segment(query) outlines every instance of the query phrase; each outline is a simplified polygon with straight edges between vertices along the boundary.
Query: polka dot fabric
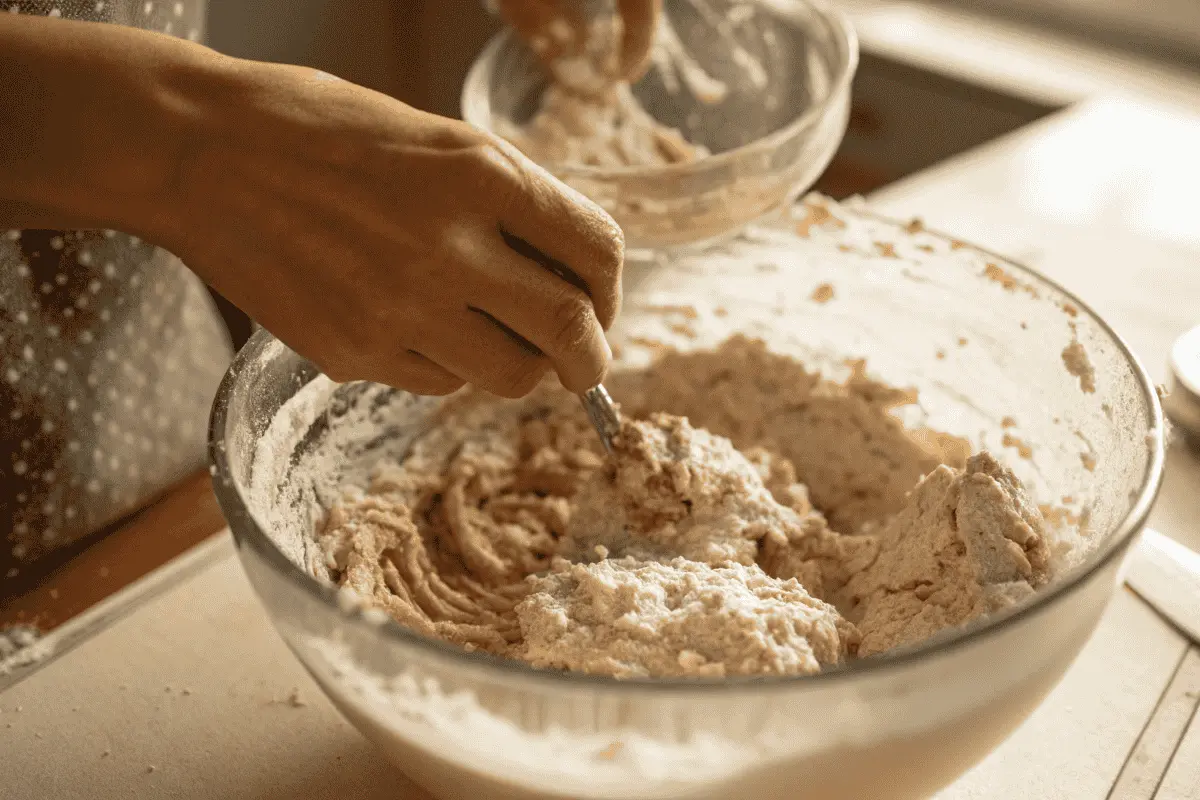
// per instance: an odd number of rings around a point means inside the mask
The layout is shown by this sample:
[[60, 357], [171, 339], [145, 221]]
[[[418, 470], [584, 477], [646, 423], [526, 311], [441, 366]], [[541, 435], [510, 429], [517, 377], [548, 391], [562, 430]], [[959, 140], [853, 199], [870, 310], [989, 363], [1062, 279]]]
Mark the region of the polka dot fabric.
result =
[[0, 0], [0, 8], [9, 12], [96, 22], [105, 22], [146, 29], [199, 42], [202, 38], [206, 7], [205, 0]]
[[[204, 287], [174, 255], [117, 231], [0, 230], [0, 529], [10, 531], [0, 554], [0, 587], [37, 559], [125, 516], [204, 463], [205, 421], [213, 394], [231, 355], [227, 335]], [[0, 9], [131, 25], [199, 39], [204, 9], [202, 3], [99, 0], [88, 2], [0, 2]]]

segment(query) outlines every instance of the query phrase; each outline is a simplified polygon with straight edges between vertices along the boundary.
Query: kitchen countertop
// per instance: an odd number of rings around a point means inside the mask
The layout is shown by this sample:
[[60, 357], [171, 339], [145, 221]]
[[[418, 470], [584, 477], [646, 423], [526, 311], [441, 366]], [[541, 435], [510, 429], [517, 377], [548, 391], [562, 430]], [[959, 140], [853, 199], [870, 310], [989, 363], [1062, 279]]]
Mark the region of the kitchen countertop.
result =
[[[223, 534], [207, 541], [64, 626], [62, 635], [76, 635], [77, 645], [0, 695], [0, 796], [14, 800], [128, 797], [374, 799], [426, 800], [341, 719], [269, 626]], [[1096, 62], [1062, 66], [1062, 55], [1032, 47], [1006, 56], [1029, 72], [1053, 73], [1057, 84], [1027, 82], [1024, 90], [1084, 103], [872, 195], [872, 207], [893, 216], [921, 216], [930, 226], [1026, 261], [1078, 293], [1112, 323], [1159, 381], [1165, 378], [1167, 351], [1173, 338], [1200, 321], [1200, 223], [1191, 209], [1200, 174], [1193, 143], [1200, 140], [1200, 83], [1180, 77], [1151, 90], [1147, 71], [1130, 66], [1106, 86], [1089, 86]], [[946, 800], [1007, 797], [1183, 800], [1200, 794], [1200, 651], [1129, 591], [1121, 590], [1068, 676], [1017, 733], [940, 797]], [[1150, 524], [1200, 549], [1200, 458], [1178, 445], [1170, 451], [1166, 484]], [[884, 14], [908, 14], [912, 26], [938, 26], [910, 3], [869, 3], [856, 14], [865, 41], [897, 39], [900, 28], [879, 24]], [[967, 56], [953, 33], [962, 18], [950, 14], [941, 39], [956, 42], [941, 55], [931, 46], [909, 54], [952, 71]], [[995, 77], [1003, 70], [981, 58], [972, 70]]]
[[[146, 580], [165, 591], [0, 696], [0, 785], [6, 799], [105, 800], [130, 797], [187, 800], [430, 800], [389, 765], [338, 714], [273, 631], [241, 571], [228, 536], [222, 534]], [[1200, 736], [1193, 731], [1176, 753], [1175, 747], [1200, 694], [1200, 660], [1169, 625], [1128, 591], [1120, 591], [1095, 634], [1062, 683], [1017, 733], [978, 767], [939, 796], [939, 800], [1021, 797], [1055, 800], [1103, 799], [1120, 776], [1121, 800], [1148, 798], [1173, 752], [1175, 767], [1164, 786], [1181, 785], [1178, 793], [1159, 793], [1159, 800], [1187, 799], [1200, 759]]]

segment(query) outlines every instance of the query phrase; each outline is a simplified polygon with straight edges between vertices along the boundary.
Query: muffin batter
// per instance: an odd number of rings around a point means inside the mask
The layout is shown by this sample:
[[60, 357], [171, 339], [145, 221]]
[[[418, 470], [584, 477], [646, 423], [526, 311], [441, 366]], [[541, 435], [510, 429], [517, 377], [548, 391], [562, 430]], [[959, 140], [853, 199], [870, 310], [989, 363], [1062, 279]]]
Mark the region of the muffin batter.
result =
[[533, 160], [544, 165], [570, 164], [605, 168], [662, 166], [695, 161], [708, 155], [705, 148], [689, 143], [680, 132], [659, 123], [638, 103], [628, 84], [622, 82], [606, 88], [597, 94], [582, 94], [559, 84], [551, 84], [543, 94], [540, 109], [528, 123], [518, 127], [498, 119], [498, 132]]
[[968, 458], [966, 442], [929, 431], [906, 431], [889, 410], [914, 400], [912, 394], [870, 381], [859, 363], [845, 383], [833, 383], [751, 339], [734, 337], [712, 352], [667, 353], [647, 371], [615, 374], [609, 384], [626, 418], [612, 457], [606, 459], [576, 397], [548, 383], [522, 401], [504, 401], [470, 390], [446, 401], [437, 424], [415, 443], [403, 463], [382, 466], [367, 490], [354, 492], [330, 511], [318, 538], [334, 580], [420, 633], [538, 666], [627, 677], [811, 674], [827, 666], [914, 643], [1025, 598], [1049, 578], [1044, 521], [1013, 475], [985, 452]]
[[[580, 56], [550, 59], [548, 65], [551, 82], [543, 94], [539, 109], [531, 120], [519, 126], [497, 119], [497, 131], [537, 163], [544, 165], [578, 165], [604, 168], [661, 166], [695, 161], [708, 155], [705, 148], [689, 143], [678, 131], [660, 124], [644, 109], [633, 95], [629, 80], [623, 79], [617, 66], [623, 31], [621, 15], [601, 15], [588, 26], [584, 40], [586, 48]], [[660, 19], [659, 34], [670, 26]]]

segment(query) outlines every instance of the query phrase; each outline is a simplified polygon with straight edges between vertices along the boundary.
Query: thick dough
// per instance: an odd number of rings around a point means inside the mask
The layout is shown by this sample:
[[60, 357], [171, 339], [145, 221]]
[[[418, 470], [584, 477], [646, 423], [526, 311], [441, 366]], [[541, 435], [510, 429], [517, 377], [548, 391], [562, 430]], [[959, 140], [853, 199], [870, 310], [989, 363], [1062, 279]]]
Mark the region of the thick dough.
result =
[[662, 166], [696, 161], [708, 155], [705, 148], [688, 142], [679, 131], [662, 125], [641, 107], [627, 84], [619, 84], [594, 95], [581, 95], [552, 84], [543, 94], [540, 109], [529, 122], [521, 126], [502, 124], [497, 132], [536, 162], [546, 166], [575, 165], [608, 168]]
[[869, 381], [861, 364], [845, 384], [829, 382], [750, 339], [735, 337], [713, 352], [667, 354], [643, 373], [622, 373], [610, 382], [627, 418], [610, 459], [605, 458], [576, 398], [548, 384], [523, 401], [503, 401], [470, 390], [452, 399], [403, 464], [382, 465], [374, 482], [334, 508], [319, 535], [333, 579], [420, 633], [540, 666], [628, 677], [809, 674], [829, 665], [914, 643], [1025, 598], [1049, 578], [1044, 521], [1013, 475], [985, 452], [966, 459], [966, 443], [931, 431], [907, 432], [889, 411], [914, 395]]
[[857, 640], [857, 631], [830, 605], [812, 597], [797, 581], [770, 578], [759, 567], [730, 563], [717, 567], [681, 558], [663, 562], [613, 558], [587, 565], [559, 560], [550, 574], [531, 581], [532, 593], [516, 607], [517, 617], [524, 637], [519, 656], [534, 666], [606, 674], [618, 677], [717, 677], [771, 674], [814, 674], [824, 666], [840, 663]]

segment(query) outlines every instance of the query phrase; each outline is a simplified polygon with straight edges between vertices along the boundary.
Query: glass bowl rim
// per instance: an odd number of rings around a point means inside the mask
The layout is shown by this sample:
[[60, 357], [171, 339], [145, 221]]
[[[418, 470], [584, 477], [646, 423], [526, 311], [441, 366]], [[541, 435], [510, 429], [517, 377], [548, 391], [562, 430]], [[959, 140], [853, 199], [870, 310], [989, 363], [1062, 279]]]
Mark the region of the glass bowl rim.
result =
[[[214, 491], [238, 548], [250, 547], [277, 573], [342, 618], [342, 624], [354, 626], [404, 648], [412, 648], [427, 656], [448, 659], [458, 667], [497, 672], [496, 678], [521, 679], [565, 690], [576, 689], [613, 692], [634, 691], [676, 695], [726, 693], [741, 689], [788, 691], [815, 689], [871, 675], [884, 674], [980, 642], [1034, 616], [1085, 585], [1088, 579], [1120, 556], [1145, 525], [1162, 483], [1165, 460], [1166, 430], [1164, 414], [1154, 382], [1126, 342], [1086, 302], [1040, 272], [1001, 255], [926, 227], [923, 231], [948, 243], [966, 244], [967, 248], [1021, 273], [1059, 293], [1102, 330], [1116, 346], [1139, 385], [1149, 416], [1147, 421], [1149, 460], [1135, 501], [1104, 542], [1079, 563], [1037, 593], [1032, 600], [973, 621], [920, 643], [826, 669], [814, 675], [777, 675], [722, 678], [620, 678], [576, 672], [538, 669], [518, 660], [499, 657], [480, 651], [469, 652], [449, 643], [423, 636], [388, 617], [382, 624], [338, 603], [338, 588], [309, 575], [287, 557], [259, 525], [240, 489], [232, 479], [223, 436], [228, 418], [229, 402], [244, 367], [277, 339], [260, 327], [235, 357], [217, 390], [210, 418], [208, 445]], [[854, 210], [858, 216], [901, 227], [904, 222], [866, 210]]]
[[[701, 174], [709, 170], [716, 171], [749, 155], [774, 150], [816, 122], [836, 111], [840, 98], [848, 95], [859, 61], [859, 46], [856, 32], [846, 13], [822, 0], [785, 0], [812, 9], [817, 19], [824, 24], [844, 52], [836, 53], [838, 62], [824, 97], [786, 125], [758, 139], [735, 148], [708, 156], [697, 161], [653, 166], [600, 167], [569, 163], [540, 165], [562, 179], [575, 178], [604, 181], [615, 181], [629, 178], [652, 179]], [[469, 68], [460, 93], [460, 106], [464, 120], [468, 122], [467, 108], [474, 105], [472, 90], [479, 84], [483, 84], [483, 71], [493, 65], [495, 53], [516, 38], [509, 30], [501, 30], [488, 42]], [[495, 133], [489, 125], [485, 130]]]

